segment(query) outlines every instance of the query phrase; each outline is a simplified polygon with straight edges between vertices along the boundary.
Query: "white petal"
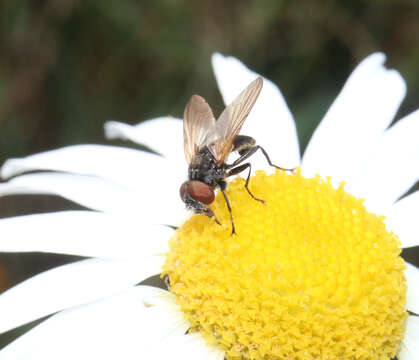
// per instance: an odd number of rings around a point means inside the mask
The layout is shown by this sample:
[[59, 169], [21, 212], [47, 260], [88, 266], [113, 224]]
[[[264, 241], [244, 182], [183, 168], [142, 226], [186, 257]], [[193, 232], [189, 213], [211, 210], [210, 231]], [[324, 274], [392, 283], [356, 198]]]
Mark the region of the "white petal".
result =
[[38, 174], [12, 179], [9, 183], [0, 185], [0, 195], [23, 193], [50, 194], [59, 195], [92, 209], [108, 212], [119, 213], [132, 212], [150, 222], [178, 225], [185, 216], [184, 206], [179, 196], [179, 188], [187, 176], [186, 165], [182, 154], [182, 161], [170, 161], [160, 156], [140, 151], [118, 147], [95, 145], [79, 145], [59, 149], [29, 156], [25, 158], [7, 160], [3, 167], [2, 172], [3, 176], [7, 177], [16, 175], [26, 171], [43, 170], [68, 172], [81, 175], [95, 175], [79, 177], [68, 174]]
[[409, 190], [419, 178], [419, 109], [413, 113], [399, 121], [382, 135], [373, 150], [373, 154], [365, 154], [365, 157], [368, 159], [359, 179], [355, 184], [353, 191], [358, 195], [365, 198], [377, 208], [389, 206], [401, 196]]
[[409, 316], [406, 322], [406, 329], [403, 341], [402, 339], [401, 349], [397, 357], [400, 360], [417, 360], [419, 353], [419, 317], [415, 316]]
[[186, 215], [185, 207], [178, 194], [178, 188], [182, 181], [169, 171], [170, 176], [154, 180], [154, 185], [146, 187], [141, 187], [136, 191], [97, 177], [76, 175], [60, 173], [42, 173], [23, 175], [12, 179], [5, 183], [0, 184], [0, 196], [23, 194], [46, 194], [57, 195], [72, 201], [93, 210], [133, 217], [140, 220], [144, 223], [177, 225]]
[[105, 136], [109, 139], [113, 139], [117, 138], [125, 140], [129, 140], [146, 146], [161, 154], [166, 157], [186, 164], [183, 149], [183, 124], [181, 119], [169, 117], [162, 117], [145, 121], [134, 126], [116, 121], [109, 121], [104, 124]]
[[150, 184], [149, 177], [143, 174], [153, 171], [154, 176], [162, 177], [166, 175], [167, 160], [157, 155], [132, 149], [113, 146], [95, 145], [75, 145], [36, 154], [21, 158], [7, 160], [1, 170], [1, 176], [5, 178], [18, 175], [24, 172], [37, 170], [58, 171], [86, 175], [92, 175], [111, 180], [120, 185], [132, 187], [145, 186]]
[[377, 139], [390, 124], [405, 94], [406, 89], [404, 81], [398, 72], [394, 70], [387, 70], [383, 65], [386, 57], [380, 53], [375, 53], [361, 62], [350, 76], [338, 97], [328, 111], [324, 118], [315, 131], [303, 157], [303, 167], [306, 175], [319, 174], [323, 176], [332, 176], [337, 183], [344, 180], [350, 185], [357, 179], [362, 168], [367, 154], [373, 149]]
[[[264, 84], [260, 96], [251, 112], [240, 133], [254, 137], [259, 144], [264, 147], [270, 156], [272, 161], [279, 166], [286, 168], [290, 168], [300, 165], [300, 160], [299, 147], [295, 123], [283, 96], [277, 86], [269, 80], [264, 78]], [[215, 53], [212, 57], [212, 63], [217, 82], [225, 103], [230, 104], [234, 99], [242, 91], [259, 75], [249, 69], [242, 63], [234, 57], [225, 57], [221, 54]], [[271, 170], [262, 154], [258, 154], [252, 162], [255, 166], [254, 169], [264, 169]]]
[[406, 308], [410, 311], [414, 313], [419, 315], [419, 269], [411, 264], [407, 263], [407, 269], [405, 270], [405, 274], [407, 282], [407, 287], [408, 287], [407, 291], [406, 300]]
[[123, 261], [99, 259], [91, 259], [77, 262], [58, 267], [35, 276], [11, 288], [0, 295], [0, 333], [60, 310], [106, 297], [133, 286], [148, 277], [159, 273], [165, 260], [164, 256], [153, 256], [133, 261]]
[[185, 333], [188, 327], [171, 294], [163, 290], [144, 286], [138, 286], [123, 293], [107, 299], [68, 310], [55, 315], [39, 325], [9, 345], [0, 352], [0, 359], [33, 358], [35, 353], [37, 358], [45, 360], [68, 359], [157, 359], [151, 356], [153, 348], [159, 347], [165, 339]]
[[182, 335], [180, 334], [172, 336], [165, 341], [162, 345], [152, 356], [153, 359], [163, 359], [178, 358], [184, 360], [193, 360], [197, 359], [208, 360], [223, 360], [225, 355], [224, 351], [206, 343], [200, 333], [194, 333], [192, 334]]
[[91, 209], [114, 213], [128, 212], [134, 210], [139, 202], [134, 193], [126, 188], [106, 180], [92, 176], [85, 176], [61, 173], [38, 173], [19, 176], [5, 183], [0, 184], [0, 196], [22, 194], [44, 194], [57, 195], [65, 198]]
[[392, 205], [386, 215], [386, 223], [389, 229], [393, 231], [398, 236], [403, 248], [405, 248], [419, 245], [419, 224], [417, 220], [417, 215], [419, 212], [419, 190], [414, 193], [409, 195]]
[[122, 258], [149, 256], [168, 252], [168, 241], [174, 230], [167, 226], [142, 224], [119, 216], [89, 211], [64, 211], [53, 213], [32, 215], [9, 218], [0, 220], [0, 231], [2, 238], [0, 245], [0, 252], [44, 252], [68, 254], [91, 257]]

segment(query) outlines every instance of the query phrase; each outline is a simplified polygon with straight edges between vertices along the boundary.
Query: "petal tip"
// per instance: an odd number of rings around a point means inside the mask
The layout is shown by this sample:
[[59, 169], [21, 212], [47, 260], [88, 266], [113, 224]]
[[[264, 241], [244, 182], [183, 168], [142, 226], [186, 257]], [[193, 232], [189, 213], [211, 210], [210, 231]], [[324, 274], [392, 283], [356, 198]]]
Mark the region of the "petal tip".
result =
[[119, 131], [120, 122], [112, 120], [110, 120], [104, 123], [104, 129], [105, 137], [108, 139], [114, 139], [118, 138], [122, 135], [120, 129]]
[[216, 52], [212, 54], [211, 59], [212, 65], [215, 73], [222, 70], [221, 67], [224, 67], [226, 71], [227, 70], [232, 70], [233, 65], [234, 66], [247, 69], [247, 67], [238, 59], [233, 56], [226, 56], [220, 53]]
[[383, 65], [385, 62], [387, 57], [386, 56], [383, 52], [375, 52], [366, 57], [364, 60], [378, 65]]
[[392, 80], [396, 86], [399, 86], [402, 93], [406, 93], [406, 85], [404, 80], [400, 73], [396, 70], [391, 68], [386, 67], [385, 62], [386, 64], [387, 57], [384, 53], [380, 52], [376, 52], [366, 57], [360, 64], [366, 64], [368, 69], [369, 67], [373, 68], [377, 68], [377, 70], [382, 72], [388, 76], [388, 78]]
[[218, 52], [216, 52], [212, 54], [211, 59], [211, 63], [215, 74], [217, 74], [217, 71], [220, 71], [223, 66], [227, 66], [229, 58], [230, 57], [225, 56], [222, 54]]
[[225, 57], [225, 56], [218, 52], [214, 52], [211, 56], [211, 60], [213, 64], [214, 62], [223, 60]]
[[15, 172], [15, 170], [14, 170], [16, 166], [14, 166], [16, 159], [9, 159], [5, 161], [3, 165], [0, 169], [0, 177], [3, 179], [9, 179]]

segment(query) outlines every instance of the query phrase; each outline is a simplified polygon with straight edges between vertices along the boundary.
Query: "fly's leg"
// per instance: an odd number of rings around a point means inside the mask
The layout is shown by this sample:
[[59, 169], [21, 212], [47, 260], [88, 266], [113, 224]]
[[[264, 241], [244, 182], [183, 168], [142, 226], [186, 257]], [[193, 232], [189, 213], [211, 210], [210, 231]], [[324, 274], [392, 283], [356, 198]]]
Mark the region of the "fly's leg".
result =
[[224, 180], [220, 180], [218, 184], [225, 200], [227, 207], [229, 211], [232, 227], [232, 235], [235, 234], [236, 234], [234, 223], [231, 206], [227, 196], [225, 192], [226, 186], [227, 188], [227, 184]]
[[273, 164], [266, 151], [260, 146], [254, 144], [256, 143], [254, 139], [248, 136], [242, 135], [238, 135], [235, 139], [233, 145], [233, 151], [237, 151], [239, 153], [240, 157], [234, 161], [231, 165], [227, 165], [227, 168], [232, 168], [239, 164], [243, 162], [255, 153], [259, 149], [261, 150], [267, 161], [269, 165], [278, 169], [286, 171], [290, 171], [294, 172], [295, 168], [290, 169], [281, 167]]
[[273, 164], [267, 153], [260, 145], [257, 145], [247, 149], [241, 149], [239, 153], [241, 156], [237, 159], [230, 165], [226, 167], [231, 168], [241, 163], [247, 159], [251, 156], [258, 150], [260, 149], [265, 157], [269, 165], [278, 169], [286, 171], [290, 171], [292, 172], [296, 169], [294, 168], [284, 168]]
[[211, 209], [212, 208], [206, 207], [202, 210], [202, 214], [203, 214], [211, 218], [213, 217], [215, 221], [218, 225], [222, 225], [221, 224], [218, 219], [214, 213]]
[[295, 168], [283, 168], [276, 165], [272, 163], [267, 153], [261, 146], [257, 145], [256, 147], [255, 145], [256, 150], [253, 151], [253, 153], [260, 149], [264, 155], [269, 165], [276, 168], [281, 170], [294, 172], [295, 170]]
[[222, 193], [226, 202], [227, 206], [227, 207], [229, 211], [232, 227], [232, 234], [236, 234], [234, 223], [233, 217], [232, 214], [232, 210], [228, 199], [226, 195], [224, 190], [221, 190]]
[[253, 199], [263, 203], [265, 203], [265, 201], [254, 196], [250, 190], [248, 186], [250, 178], [251, 172], [251, 164], [249, 163], [245, 163], [230, 170], [227, 174], [227, 176], [232, 176], [237, 174], [243, 171], [248, 168], [249, 170], [246, 181], [245, 186], [246, 189], [249, 194]]
[[234, 161], [231, 165], [227, 165], [226, 168], [231, 170], [227, 173], [227, 176], [235, 175], [243, 171], [249, 167], [249, 171], [246, 180], [245, 187], [250, 196], [254, 199], [263, 203], [266, 202], [265, 201], [254, 196], [251, 192], [248, 187], [251, 173], [251, 164], [247, 163], [239, 165], [253, 155], [256, 151], [260, 149], [265, 157], [269, 165], [278, 169], [286, 171], [294, 171], [294, 169], [283, 168], [273, 164], [266, 151], [260, 146], [254, 144], [256, 143], [254, 139], [248, 136], [242, 135], [238, 135], [235, 139], [233, 145], [233, 150], [239, 153], [240, 157]]

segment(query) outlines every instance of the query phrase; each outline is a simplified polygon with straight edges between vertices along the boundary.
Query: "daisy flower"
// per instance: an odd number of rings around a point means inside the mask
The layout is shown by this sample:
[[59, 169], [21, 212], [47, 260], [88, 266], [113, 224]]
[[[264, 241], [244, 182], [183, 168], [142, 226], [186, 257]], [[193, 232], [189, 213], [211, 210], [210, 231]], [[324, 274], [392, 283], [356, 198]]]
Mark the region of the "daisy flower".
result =
[[[54, 194], [83, 205], [87, 211], [67, 211], [16, 217], [0, 220], [1, 252], [44, 252], [80, 255], [87, 259], [55, 268], [35, 276], [0, 294], [0, 331], [4, 332], [45, 316], [51, 316], [0, 351], [0, 359], [93, 359], [180, 358], [185, 359], [390, 359], [396, 356], [402, 360], [417, 359], [419, 349], [419, 270], [400, 258], [401, 248], [419, 245], [417, 225], [413, 215], [419, 211], [419, 191], [402, 197], [418, 178], [418, 157], [419, 110], [390, 126], [405, 93], [405, 84], [398, 72], [384, 68], [385, 55], [376, 52], [358, 65], [318, 127], [301, 159], [294, 120], [278, 88], [266, 78], [260, 96], [240, 133], [252, 135], [266, 150], [275, 163], [286, 168], [302, 166], [295, 174], [273, 171], [260, 154], [251, 158], [254, 175], [249, 182], [252, 192], [267, 202], [262, 204], [252, 199], [244, 189], [244, 180], [236, 177], [227, 188], [238, 235], [231, 236], [229, 215], [222, 197], [218, 193], [212, 207], [222, 225], [203, 215], [193, 215], [188, 220], [178, 191], [187, 174], [183, 151], [182, 122], [178, 119], [163, 117], [134, 126], [112, 121], [105, 125], [106, 137], [126, 139], [153, 148], [159, 155], [113, 146], [77, 145], [6, 161], [0, 173], [8, 181], [0, 185], [0, 195], [19, 194]], [[214, 53], [212, 63], [225, 104], [229, 103], [258, 75], [234, 58]], [[138, 284], [155, 274], [167, 275], [171, 291]]]

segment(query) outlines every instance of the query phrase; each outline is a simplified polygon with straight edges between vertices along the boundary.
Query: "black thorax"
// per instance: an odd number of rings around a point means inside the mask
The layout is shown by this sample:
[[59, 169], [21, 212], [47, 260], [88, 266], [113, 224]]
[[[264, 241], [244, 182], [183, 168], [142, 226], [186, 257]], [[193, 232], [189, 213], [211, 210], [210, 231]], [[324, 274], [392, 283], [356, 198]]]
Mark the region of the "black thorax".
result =
[[221, 167], [217, 166], [217, 162], [207, 146], [205, 146], [195, 155], [191, 162], [189, 166], [189, 180], [197, 180], [205, 183], [215, 188], [219, 181], [225, 178], [225, 172], [224, 165]]

